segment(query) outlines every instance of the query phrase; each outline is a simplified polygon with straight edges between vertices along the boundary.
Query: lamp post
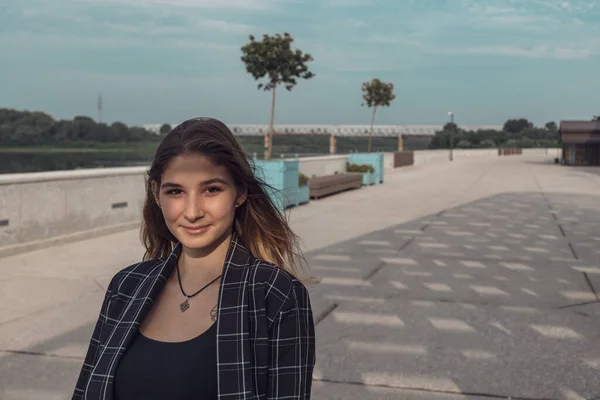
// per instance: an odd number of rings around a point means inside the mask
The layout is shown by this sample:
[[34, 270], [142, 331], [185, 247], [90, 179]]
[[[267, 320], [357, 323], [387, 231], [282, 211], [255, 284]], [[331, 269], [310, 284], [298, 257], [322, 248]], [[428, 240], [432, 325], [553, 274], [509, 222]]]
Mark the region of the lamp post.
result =
[[454, 134], [454, 115], [452, 111], [448, 112], [448, 116], [449, 115], [451, 119], [450, 142], [450, 147], [449, 160], [452, 161], [453, 161], [453, 150], [454, 144], [453, 146]]

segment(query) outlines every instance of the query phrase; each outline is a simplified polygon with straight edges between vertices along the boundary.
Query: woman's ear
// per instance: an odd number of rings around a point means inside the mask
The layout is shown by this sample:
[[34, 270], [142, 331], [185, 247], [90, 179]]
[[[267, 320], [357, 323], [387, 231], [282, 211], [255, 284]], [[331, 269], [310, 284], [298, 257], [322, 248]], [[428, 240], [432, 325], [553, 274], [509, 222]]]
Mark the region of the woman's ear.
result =
[[237, 199], [236, 204], [236, 208], [240, 206], [245, 202], [247, 198], [247, 194], [245, 192], [241, 194], [240, 194]]
[[158, 207], [161, 208], [159, 200], [158, 190], [158, 186], [156, 181], [152, 181], [151, 184], [152, 195], [154, 196], [154, 199]]

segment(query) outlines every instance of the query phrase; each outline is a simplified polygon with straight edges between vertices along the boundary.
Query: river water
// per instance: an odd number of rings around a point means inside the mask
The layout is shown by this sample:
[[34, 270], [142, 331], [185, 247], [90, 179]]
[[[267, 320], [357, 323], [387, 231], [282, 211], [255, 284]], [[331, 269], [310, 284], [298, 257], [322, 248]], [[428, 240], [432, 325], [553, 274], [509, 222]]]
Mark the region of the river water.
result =
[[113, 153], [109, 152], [0, 152], [0, 174], [19, 173], [64, 170], [71, 170], [89, 168], [118, 167], [125, 166], [140, 166], [149, 165], [153, 154], [144, 154], [129, 152], [117, 152]]

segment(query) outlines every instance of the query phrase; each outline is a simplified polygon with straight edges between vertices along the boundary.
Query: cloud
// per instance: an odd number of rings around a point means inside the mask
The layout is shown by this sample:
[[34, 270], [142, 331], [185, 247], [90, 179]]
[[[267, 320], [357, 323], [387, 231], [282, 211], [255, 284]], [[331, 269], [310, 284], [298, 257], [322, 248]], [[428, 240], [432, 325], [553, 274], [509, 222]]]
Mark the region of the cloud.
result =
[[[232, 17], [226, 20], [215, 12], [195, 13], [172, 6], [153, 9], [138, 9], [123, 6], [117, 9], [115, 5], [123, 0], [104, 0], [101, 4], [90, 0], [81, 0], [69, 7], [70, 0], [63, 0], [51, 6], [46, 0], [37, 0], [34, 8], [10, 8], [9, 14], [13, 24], [0, 32], [0, 46], [12, 49], [42, 47], [46, 50], [59, 49], [108, 48], [135, 48], [208, 49], [220, 51], [239, 50], [239, 45], [236, 41], [257, 29], [255, 26], [237, 21]], [[217, 6], [216, 2], [209, 0], [192, 1], [177, 0], [176, 4], [184, 6], [189, 3], [194, 5]], [[234, 3], [258, 6], [272, 0], [233, 0]], [[161, 0], [133, 0], [133, 3], [156, 4]]]
[[322, 0], [321, 6], [326, 7], [372, 7], [376, 6], [377, 0]]
[[226, 52], [239, 50], [239, 45], [220, 43], [210, 40], [195, 40], [192, 38], [181, 38], [174, 40], [168, 37], [157, 37], [151, 41], [146, 38], [142, 38], [128, 37], [130, 38], [99, 36], [94, 37], [78, 36], [68, 36], [61, 34], [56, 34], [17, 33], [8, 35], [0, 34], [0, 47], [8, 48], [17, 50], [35, 47], [57, 50], [97, 48], [115, 49], [134, 48], [143, 48], [160, 50], [165, 48], [172, 49], [195, 49], [212, 50]]
[[366, 27], [369, 25], [364, 22], [364, 21], [356, 19], [349, 19], [345, 21], [344, 20], [344, 25], [349, 27], [357, 29]]
[[493, 5], [477, 2], [470, 2], [465, 5], [463, 12], [465, 15], [459, 19], [464, 23], [485, 27], [491, 29], [510, 28], [520, 30], [533, 30], [550, 27], [560, 21], [554, 13], [546, 13], [542, 12], [538, 9], [532, 9], [528, 7], [520, 6], [519, 7], [506, 5], [505, 6]]
[[372, 44], [395, 45], [401, 45], [418, 46], [422, 44], [415, 36], [411, 35], [406, 35], [388, 34], [390, 35], [372, 34], [374, 35], [369, 35], [360, 40], [360, 41]]
[[219, 20], [203, 19], [187, 17], [181, 19], [181, 24], [177, 25], [166, 25], [150, 21], [144, 21], [141, 23], [134, 23], [128, 24], [123, 22], [119, 23], [112, 22], [104, 23], [98, 23], [99, 26], [132, 33], [141, 33], [152, 36], [169, 34], [176, 35], [186, 35], [203, 32], [214, 32], [239, 35], [240, 34], [246, 35], [257, 29], [255, 26]]
[[[150, 7], [187, 8], [227, 9], [238, 10], [240, 9], [247, 10], [263, 10], [268, 9], [276, 3], [271, 0], [104, 0], [101, 2], [105, 5], [112, 3], [115, 4], [121, 4], [133, 7]], [[97, 4], [98, 0], [76, 0], [79, 2], [86, 3], [84, 2]]]
[[593, 52], [588, 49], [562, 48], [553, 48], [546, 46], [540, 46], [529, 48], [514, 46], [475, 46], [473, 47], [456, 48], [446, 49], [439, 49], [438, 51], [446, 54], [459, 55], [463, 54], [480, 55], [507, 56], [517, 57], [540, 58], [567, 59], [588, 59]]

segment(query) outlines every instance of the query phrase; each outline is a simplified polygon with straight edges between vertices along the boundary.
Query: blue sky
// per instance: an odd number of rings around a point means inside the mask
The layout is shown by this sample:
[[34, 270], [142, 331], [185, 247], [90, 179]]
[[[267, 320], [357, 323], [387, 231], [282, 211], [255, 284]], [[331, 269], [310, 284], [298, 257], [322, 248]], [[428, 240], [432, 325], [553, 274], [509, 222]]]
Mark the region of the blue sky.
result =
[[370, 110], [361, 107], [361, 83], [376, 77], [395, 84], [396, 99], [391, 106], [378, 112], [376, 124], [443, 124], [452, 110], [460, 124], [502, 124], [507, 118], [525, 117], [540, 125], [550, 120], [589, 118], [600, 111], [600, 2], [594, 0], [168, 0], [0, 0], [0, 107], [45, 111], [57, 118], [71, 118], [75, 115], [96, 116], [96, 97], [101, 91], [104, 101], [103, 120], [134, 124], [176, 122], [195, 116], [212, 116], [230, 123], [269, 123], [270, 94], [259, 90], [240, 60], [240, 47], [247, 42], [248, 36], [289, 32], [295, 39], [294, 45], [314, 56], [311, 68], [317, 77], [299, 83], [292, 92], [278, 91], [275, 123], [300, 124], [369, 124]]

